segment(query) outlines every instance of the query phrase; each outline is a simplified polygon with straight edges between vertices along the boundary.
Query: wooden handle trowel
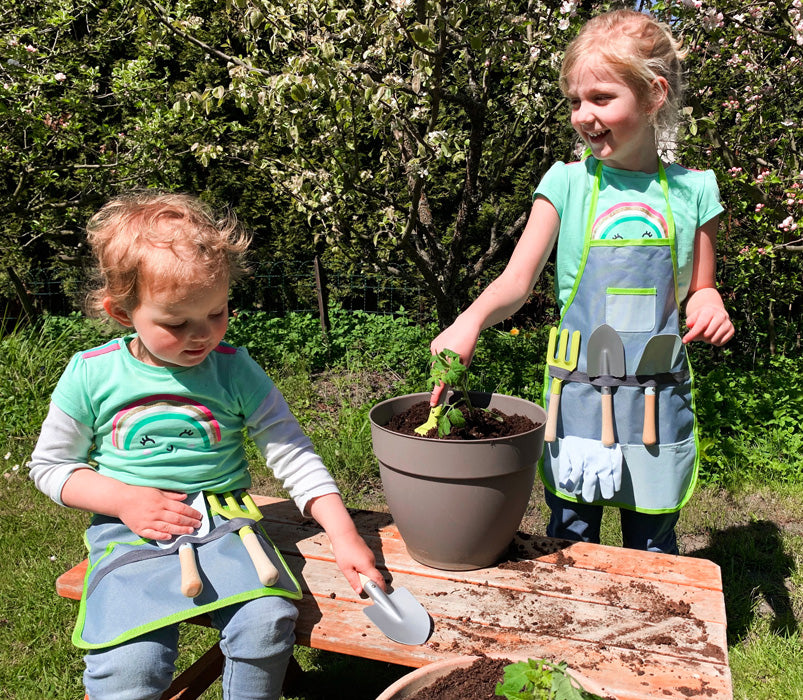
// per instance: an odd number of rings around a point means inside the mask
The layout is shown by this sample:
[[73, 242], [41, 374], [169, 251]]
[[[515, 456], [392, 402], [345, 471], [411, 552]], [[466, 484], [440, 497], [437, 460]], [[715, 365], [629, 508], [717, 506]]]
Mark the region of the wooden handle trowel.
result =
[[203, 492], [198, 492], [188, 497], [186, 504], [200, 512], [202, 516], [201, 525], [193, 533], [175, 536], [168, 540], [157, 541], [158, 546], [163, 549], [171, 549], [179, 542], [179, 547], [178, 551], [181, 571], [181, 591], [184, 596], [193, 598], [198, 596], [203, 591], [203, 584], [198, 570], [193, 546], [193, 542], [201, 540], [210, 531], [210, 518], [207, 510]]
[[359, 574], [363, 589], [375, 604], [364, 607], [364, 613], [388, 638], [399, 643], [409, 645], [420, 645], [427, 641], [431, 633], [432, 623], [429, 614], [406, 588], [398, 588], [387, 594], [375, 583], [363, 574]]
[[645, 406], [643, 425], [643, 444], [649, 446], [657, 443], [656, 412], [656, 391], [657, 383], [653, 375], [671, 371], [684, 347], [680, 335], [668, 333], [654, 336], [650, 338], [643, 351], [636, 372], [636, 376], [646, 376], [649, 382], [645, 389]]

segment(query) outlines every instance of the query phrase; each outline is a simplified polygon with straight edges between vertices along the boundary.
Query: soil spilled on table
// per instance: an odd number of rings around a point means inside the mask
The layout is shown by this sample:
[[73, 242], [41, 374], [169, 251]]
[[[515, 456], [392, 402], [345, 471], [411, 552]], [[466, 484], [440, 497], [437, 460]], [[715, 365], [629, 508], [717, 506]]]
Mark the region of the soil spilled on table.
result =
[[[439, 438], [436, 426], [422, 437], [455, 440], [475, 440], [505, 437], [521, 434], [536, 428], [540, 425], [525, 416], [517, 414], [509, 415], [497, 409], [485, 409], [475, 408], [469, 411], [464, 407], [459, 408], [466, 419], [466, 425], [461, 428], [453, 427], [449, 435]], [[425, 423], [429, 416], [430, 406], [426, 400], [413, 405], [406, 410], [393, 416], [384, 427], [397, 433], [420, 437], [414, 430]]]
[[498, 659], [487, 657], [480, 657], [468, 667], [459, 668], [440, 678], [410, 698], [413, 700], [498, 700], [499, 696], [495, 694], [496, 685], [503, 680], [504, 672], [503, 668], [512, 662], [507, 659]]

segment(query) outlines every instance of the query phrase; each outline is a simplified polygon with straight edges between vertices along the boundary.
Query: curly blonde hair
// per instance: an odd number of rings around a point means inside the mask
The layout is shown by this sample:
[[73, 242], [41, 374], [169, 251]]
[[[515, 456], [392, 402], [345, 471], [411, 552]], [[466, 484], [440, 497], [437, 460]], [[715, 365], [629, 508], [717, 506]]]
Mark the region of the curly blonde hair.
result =
[[251, 240], [232, 212], [227, 210], [219, 218], [207, 204], [192, 195], [151, 190], [137, 190], [117, 196], [104, 205], [87, 223], [88, 240], [97, 262], [97, 287], [87, 298], [87, 312], [93, 315], [104, 315], [103, 301], [108, 298], [116, 305], [130, 312], [137, 307], [143, 285], [160, 290], [176, 290], [188, 284], [214, 286], [225, 274], [231, 283], [246, 272], [244, 257]]
[[672, 131], [677, 123], [684, 90], [682, 61], [686, 54], [682, 47], [682, 42], [674, 38], [669, 26], [642, 12], [622, 9], [598, 15], [587, 22], [566, 50], [560, 73], [560, 89], [567, 94], [569, 80], [574, 70], [590, 57], [598, 57], [627, 85], [632, 89], [640, 104], [649, 109], [655, 97], [655, 78], [662, 77], [667, 81], [668, 91], [663, 105], [650, 115], [657, 132], [667, 133]]

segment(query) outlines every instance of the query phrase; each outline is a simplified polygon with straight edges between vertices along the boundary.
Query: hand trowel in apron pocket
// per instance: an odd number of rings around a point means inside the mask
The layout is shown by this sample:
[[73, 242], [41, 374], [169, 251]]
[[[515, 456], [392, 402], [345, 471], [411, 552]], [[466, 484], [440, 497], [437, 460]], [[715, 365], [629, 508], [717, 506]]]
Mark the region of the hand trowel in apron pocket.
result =
[[374, 604], [364, 608], [364, 613], [388, 638], [399, 643], [409, 645], [420, 645], [427, 641], [432, 630], [431, 618], [425, 609], [406, 588], [398, 588], [387, 594], [379, 586], [361, 572], [359, 576], [365, 592], [372, 600]]
[[193, 598], [198, 596], [203, 591], [203, 584], [198, 571], [193, 544], [208, 534], [210, 527], [210, 520], [203, 492], [199, 491], [184, 502], [201, 513], [201, 525], [192, 533], [175, 536], [168, 540], [155, 540], [161, 549], [169, 549], [179, 543], [178, 551], [181, 571], [181, 593], [187, 597]]
[[[587, 373], [590, 378], [622, 378], [626, 375], [624, 346], [620, 337], [611, 326], [604, 324], [595, 329], [587, 341]], [[602, 426], [601, 435], [603, 444], [609, 447], [614, 444], [613, 403], [611, 386], [604, 385], [600, 387], [602, 396]]]
[[652, 336], [644, 347], [636, 372], [636, 377], [643, 376], [650, 378], [644, 394], [644, 416], [642, 436], [643, 444], [648, 446], [657, 443], [656, 414], [656, 392], [657, 382], [654, 375], [671, 371], [675, 364], [683, 347], [682, 341], [679, 335], [669, 333]]

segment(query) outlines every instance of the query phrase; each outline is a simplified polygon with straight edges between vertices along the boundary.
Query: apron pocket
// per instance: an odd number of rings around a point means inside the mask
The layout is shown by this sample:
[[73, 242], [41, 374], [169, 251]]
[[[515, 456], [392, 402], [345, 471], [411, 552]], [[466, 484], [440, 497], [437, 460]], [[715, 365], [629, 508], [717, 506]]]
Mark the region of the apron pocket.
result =
[[618, 288], [608, 287], [606, 291], [606, 306], [605, 311], [606, 323], [612, 327], [618, 332], [638, 332], [643, 333], [652, 332], [656, 326], [657, 289], [653, 288]]
[[638, 504], [637, 510], [641, 512], [665, 512], [678, 510], [689, 497], [696, 478], [696, 446], [694, 436], [678, 443], [650, 447], [634, 444], [621, 446], [624, 460], [624, 466], [622, 482], [622, 493], [629, 493], [629, 503]]

